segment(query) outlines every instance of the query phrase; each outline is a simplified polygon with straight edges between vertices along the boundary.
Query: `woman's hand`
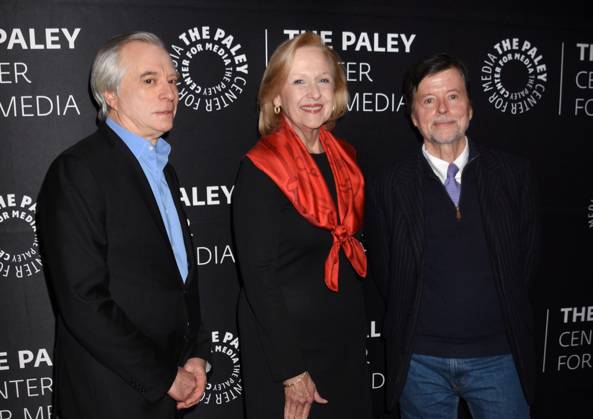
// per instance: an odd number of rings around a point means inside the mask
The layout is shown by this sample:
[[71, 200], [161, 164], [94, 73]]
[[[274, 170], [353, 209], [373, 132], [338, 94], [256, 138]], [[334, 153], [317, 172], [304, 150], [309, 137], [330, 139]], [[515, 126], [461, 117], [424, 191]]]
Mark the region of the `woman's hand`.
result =
[[317, 391], [315, 384], [308, 372], [304, 373], [286, 380], [282, 383], [284, 384], [285, 400], [284, 419], [307, 419], [313, 402], [325, 404], [329, 401], [323, 399]]

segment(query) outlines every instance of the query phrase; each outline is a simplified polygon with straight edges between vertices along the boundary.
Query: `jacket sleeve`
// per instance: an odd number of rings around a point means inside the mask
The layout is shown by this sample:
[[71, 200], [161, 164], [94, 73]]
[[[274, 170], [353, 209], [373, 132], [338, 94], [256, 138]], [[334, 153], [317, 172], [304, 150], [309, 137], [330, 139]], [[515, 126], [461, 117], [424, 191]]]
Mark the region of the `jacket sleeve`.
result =
[[107, 258], [109, 242], [105, 224], [106, 214], [105, 197], [89, 168], [80, 158], [72, 155], [62, 155], [50, 167], [39, 196], [37, 211], [38, 233], [47, 279], [55, 300], [56, 313], [70, 333], [88, 353], [100, 363], [118, 375], [150, 401], [156, 401], [166, 394], [176, 375], [177, 367], [174, 359], [167, 355], [160, 353], [151, 340], [139, 331], [112, 297], [109, 288], [110, 275]]
[[277, 276], [276, 269], [279, 235], [282, 227], [279, 223], [279, 200], [281, 192], [272, 181], [246, 158], [241, 165], [235, 188], [232, 207], [234, 236], [243, 290], [255, 321], [255, 327], [274, 381], [282, 381], [306, 371], [298, 342], [293, 331]]
[[527, 166], [520, 196], [521, 202], [521, 224], [522, 252], [524, 256], [524, 276], [528, 289], [532, 288], [538, 265], [539, 265], [541, 248], [541, 223], [538, 205], [537, 191], [536, 182], [530, 166]]

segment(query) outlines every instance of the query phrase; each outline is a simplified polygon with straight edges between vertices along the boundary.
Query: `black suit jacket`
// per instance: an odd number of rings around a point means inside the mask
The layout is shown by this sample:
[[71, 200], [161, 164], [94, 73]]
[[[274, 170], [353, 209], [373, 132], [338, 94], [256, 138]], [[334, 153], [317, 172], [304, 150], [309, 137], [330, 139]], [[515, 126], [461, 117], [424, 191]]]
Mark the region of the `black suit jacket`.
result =
[[175, 416], [175, 403], [166, 393], [174, 380], [178, 366], [191, 356], [207, 358], [209, 351], [209, 338], [201, 323], [195, 256], [184, 213], [177, 198], [179, 193], [178, 181], [171, 165], [167, 165], [164, 170], [181, 221], [189, 263], [189, 274], [185, 284], [181, 279], [160, 213], [149, 184], [138, 161], [120, 138], [103, 123], [97, 131], [61, 154], [50, 167], [39, 194], [37, 212], [38, 234], [48, 282], [56, 308], [55, 375], [54, 411], [62, 418], [144, 418], [167, 418]]
[[[371, 275], [375, 278], [386, 303], [383, 333], [386, 344], [386, 365], [387, 373], [386, 392], [388, 408], [394, 408], [404, 386], [410, 360], [422, 288], [424, 235], [422, 173], [427, 162], [419, 149], [414, 155], [392, 166], [381, 176], [369, 183], [365, 230]], [[528, 403], [533, 402], [536, 367], [533, 340], [533, 322], [528, 290], [533, 276], [539, 247], [539, 223], [535, 204], [533, 182], [528, 165], [523, 160], [500, 152], [480, 148], [470, 143], [470, 161], [476, 177], [480, 209], [498, 295], [502, 307], [507, 336]]]

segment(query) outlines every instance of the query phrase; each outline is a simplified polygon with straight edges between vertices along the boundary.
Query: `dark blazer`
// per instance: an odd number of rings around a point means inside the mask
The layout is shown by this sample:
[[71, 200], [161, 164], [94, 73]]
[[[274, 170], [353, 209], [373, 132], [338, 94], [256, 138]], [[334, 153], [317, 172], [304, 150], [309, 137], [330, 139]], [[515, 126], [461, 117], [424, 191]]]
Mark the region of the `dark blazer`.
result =
[[176, 416], [175, 402], [166, 394], [174, 380], [178, 365], [182, 365], [188, 357], [196, 356], [206, 359], [209, 353], [209, 339], [201, 321], [195, 255], [183, 210], [178, 201], [179, 184], [172, 166], [167, 164], [164, 171], [176, 204], [183, 231], [189, 264], [189, 274], [185, 285], [181, 279], [160, 213], [149, 184], [138, 161], [121, 139], [103, 123], [97, 131], [61, 154], [51, 165], [42, 186], [37, 205], [38, 234], [48, 282], [56, 313], [54, 412], [61, 418], [111, 418], [172, 418]]
[[[386, 307], [383, 329], [383, 334], [386, 344], [386, 392], [388, 409], [392, 409], [398, 401], [405, 382], [410, 361], [421, 294], [424, 238], [423, 227], [423, 167], [427, 162], [419, 149], [413, 156], [391, 167], [377, 179], [370, 182], [366, 212], [365, 232], [370, 271], [385, 299]], [[533, 276], [539, 247], [539, 223], [535, 204], [533, 182], [528, 165], [523, 160], [500, 152], [479, 148], [471, 142], [469, 160], [476, 177], [483, 226], [488, 246], [499, 299], [501, 303], [507, 336], [527, 401], [533, 402], [536, 369], [533, 339], [533, 322], [528, 290]]]

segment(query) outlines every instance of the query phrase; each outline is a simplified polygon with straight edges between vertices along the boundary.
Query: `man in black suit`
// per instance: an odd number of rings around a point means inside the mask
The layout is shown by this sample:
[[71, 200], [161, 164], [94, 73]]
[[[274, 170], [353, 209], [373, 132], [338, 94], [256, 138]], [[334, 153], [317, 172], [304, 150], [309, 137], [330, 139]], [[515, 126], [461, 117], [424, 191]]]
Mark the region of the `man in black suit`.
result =
[[61, 154], [52, 164], [43, 183], [38, 200], [38, 232], [48, 280], [55, 304], [56, 318], [54, 413], [60, 418], [139, 419], [179, 417], [181, 410], [197, 404], [205, 390], [209, 337], [201, 321], [195, 258], [185, 215], [178, 199], [179, 184], [172, 166], [167, 163], [170, 146], [160, 137], [172, 127], [178, 101], [176, 72], [161, 40], [151, 33], [139, 32], [113, 38], [97, 53], [91, 74], [91, 90], [100, 107], [98, 130]]
[[413, 156], [394, 165], [370, 187], [366, 227], [369, 266], [386, 301], [383, 334], [386, 342], [387, 396], [389, 409], [393, 409], [399, 400], [402, 418], [457, 418], [457, 408], [460, 396], [466, 400], [474, 418], [529, 418], [529, 405], [534, 398], [535, 365], [533, 342], [533, 325], [528, 292], [534, 269], [538, 245], [538, 223], [534, 201], [532, 180], [527, 164], [519, 158], [480, 147], [465, 134], [473, 115], [466, 69], [460, 61], [446, 54], [438, 54], [422, 61], [409, 70], [403, 88], [412, 122], [423, 138], [423, 145]]

